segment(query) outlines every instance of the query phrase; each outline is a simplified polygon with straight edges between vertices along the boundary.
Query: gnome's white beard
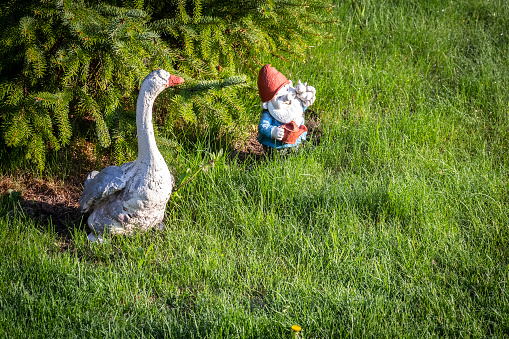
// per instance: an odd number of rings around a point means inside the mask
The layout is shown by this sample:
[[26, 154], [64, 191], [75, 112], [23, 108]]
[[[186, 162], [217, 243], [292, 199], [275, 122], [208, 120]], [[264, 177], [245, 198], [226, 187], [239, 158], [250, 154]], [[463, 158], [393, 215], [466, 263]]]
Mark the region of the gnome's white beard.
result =
[[293, 99], [289, 105], [284, 105], [278, 109], [273, 106], [272, 101], [267, 102], [266, 108], [264, 102], [264, 108], [268, 109], [269, 112], [274, 119], [285, 124], [294, 121], [298, 123], [300, 122], [300, 119], [303, 115], [303, 108], [300, 103], [298, 99]]

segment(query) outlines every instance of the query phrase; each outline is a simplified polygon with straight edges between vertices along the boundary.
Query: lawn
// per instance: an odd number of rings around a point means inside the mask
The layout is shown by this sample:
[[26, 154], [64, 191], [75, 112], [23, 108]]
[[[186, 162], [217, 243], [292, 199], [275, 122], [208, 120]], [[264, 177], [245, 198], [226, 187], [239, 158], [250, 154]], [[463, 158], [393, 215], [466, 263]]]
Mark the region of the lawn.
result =
[[[509, 335], [509, 30], [509, 4], [506, 0], [420, 1], [380, 1], [343, 1], [333, 8], [338, 22], [327, 27], [335, 38], [311, 49], [305, 60], [265, 59], [291, 79], [307, 81], [317, 88], [317, 99], [312, 108], [321, 119], [321, 136], [296, 154], [264, 160], [236, 161], [228, 150], [220, 151], [210, 134], [192, 142], [176, 140], [180, 147], [159, 146], [175, 176], [215, 158], [214, 166], [202, 172], [170, 199], [164, 231], [151, 231], [130, 236], [107, 237], [104, 244], [88, 243], [84, 223], [69, 223], [66, 238], [50, 223], [37, 222], [22, 213], [2, 213], [0, 228], [0, 337], [164, 337], [201, 338], [258, 337], [293, 338], [292, 325], [302, 326], [301, 338], [352, 337], [503, 337]], [[256, 101], [252, 101], [253, 125], [261, 109]], [[13, 203], [3, 197], [2, 210], [7, 211]]]

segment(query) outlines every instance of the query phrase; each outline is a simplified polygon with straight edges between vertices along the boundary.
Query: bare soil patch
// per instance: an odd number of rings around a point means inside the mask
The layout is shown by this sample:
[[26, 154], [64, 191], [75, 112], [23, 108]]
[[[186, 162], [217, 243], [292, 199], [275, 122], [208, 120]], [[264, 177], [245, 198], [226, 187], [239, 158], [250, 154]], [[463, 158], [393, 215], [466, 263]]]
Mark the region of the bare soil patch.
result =
[[2, 192], [3, 200], [10, 199], [11, 203], [8, 213], [21, 212], [27, 217], [44, 224], [52, 224], [57, 232], [62, 235], [67, 235], [69, 226], [73, 224], [79, 224], [81, 218], [81, 214], [79, 210], [79, 200], [83, 185], [83, 180], [78, 176], [70, 176], [63, 180], [45, 179], [34, 176], [30, 174], [24, 174], [16, 176], [12, 175], [0, 177], [0, 192]]

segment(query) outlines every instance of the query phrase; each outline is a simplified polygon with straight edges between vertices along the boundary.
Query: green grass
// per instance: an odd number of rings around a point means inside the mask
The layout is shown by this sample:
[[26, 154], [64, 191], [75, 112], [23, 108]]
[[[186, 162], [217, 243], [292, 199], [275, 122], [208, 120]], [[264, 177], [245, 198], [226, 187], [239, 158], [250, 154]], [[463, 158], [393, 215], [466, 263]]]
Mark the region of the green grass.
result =
[[[51, 225], [37, 224], [20, 214], [0, 219], [0, 336], [16, 337], [281, 337], [292, 338], [291, 325], [300, 324], [305, 338], [346, 337], [503, 337], [509, 334], [509, 193], [509, 4], [505, 1], [394, 1], [360, 1], [340, 3], [335, 9], [339, 23], [329, 28], [337, 39], [312, 49], [305, 63], [266, 59], [291, 79], [307, 81], [317, 88], [318, 98], [313, 108], [323, 117], [321, 143], [283, 159], [239, 164], [225, 156], [219, 157], [213, 167], [182, 188], [170, 201], [166, 230], [108, 239], [103, 246], [87, 243], [84, 226], [71, 227], [70, 247], [62, 247], [62, 240]], [[161, 149], [176, 174], [198, 167], [217, 151], [205, 137], [189, 147]], [[254, 123], [260, 108], [253, 107]]]

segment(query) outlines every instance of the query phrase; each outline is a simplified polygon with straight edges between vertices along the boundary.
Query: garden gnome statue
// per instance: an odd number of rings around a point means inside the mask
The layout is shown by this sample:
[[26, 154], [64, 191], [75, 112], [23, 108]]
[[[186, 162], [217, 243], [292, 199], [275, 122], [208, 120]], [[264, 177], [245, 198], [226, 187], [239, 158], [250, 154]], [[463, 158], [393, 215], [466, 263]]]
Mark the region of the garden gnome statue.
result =
[[283, 74], [269, 64], [261, 68], [258, 78], [258, 88], [263, 108], [258, 127], [259, 134], [258, 140], [269, 154], [272, 150], [287, 150], [291, 148], [297, 148], [306, 137], [307, 129], [304, 123], [304, 117], [303, 113], [307, 107], [311, 105], [315, 100], [315, 88], [299, 81], [297, 86], [293, 87], [292, 82], [286, 78]]

